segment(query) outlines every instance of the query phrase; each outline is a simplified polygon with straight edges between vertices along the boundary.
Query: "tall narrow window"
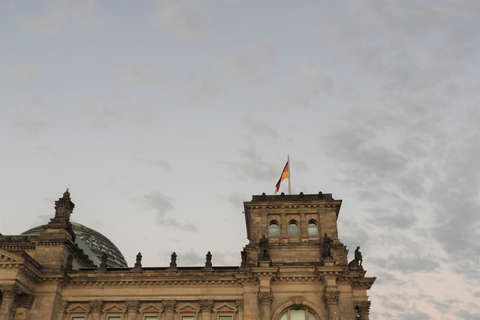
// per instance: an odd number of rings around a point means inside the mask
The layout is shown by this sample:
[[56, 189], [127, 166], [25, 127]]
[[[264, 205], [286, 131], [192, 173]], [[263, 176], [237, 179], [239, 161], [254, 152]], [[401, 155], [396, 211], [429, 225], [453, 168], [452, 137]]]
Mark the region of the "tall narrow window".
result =
[[232, 316], [219, 316], [219, 320], [232, 320]]
[[143, 320], [158, 320], [157, 316], [145, 316], [145, 319]]
[[313, 220], [308, 223], [308, 236], [318, 236], [318, 230], [317, 223]]
[[295, 221], [291, 221], [289, 224], [289, 229], [288, 227], [289, 232], [289, 236], [292, 237], [297, 237], [299, 236], [299, 232], [298, 225]]
[[269, 236], [272, 237], [279, 237], [279, 226], [277, 222], [276, 221], [272, 221], [269, 226]]

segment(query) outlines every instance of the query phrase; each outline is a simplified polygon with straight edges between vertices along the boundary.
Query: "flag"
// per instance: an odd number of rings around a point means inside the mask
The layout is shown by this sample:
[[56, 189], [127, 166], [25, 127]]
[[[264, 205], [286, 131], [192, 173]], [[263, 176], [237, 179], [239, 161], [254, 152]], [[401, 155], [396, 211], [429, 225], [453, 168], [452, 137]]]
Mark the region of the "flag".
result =
[[287, 178], [289, 178], [289, 165], [288, 160], [283, 170], [280, 178], [276, 185], [275, 195], [279, 190], [280, 186], [280, 185], [283, 180]]

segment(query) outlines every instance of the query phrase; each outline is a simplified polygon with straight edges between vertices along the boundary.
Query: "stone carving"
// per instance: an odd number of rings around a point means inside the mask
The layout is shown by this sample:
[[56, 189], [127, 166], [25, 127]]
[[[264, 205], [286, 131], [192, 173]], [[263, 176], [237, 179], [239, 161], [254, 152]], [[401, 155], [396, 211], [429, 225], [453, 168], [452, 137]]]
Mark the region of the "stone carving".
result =
[[90, 301], [89, 304], [91, 312], [91, 313], [100, 314], [102, 310], [103, 302], [102, 300], [93, 300], [95, 301]]
[[329, 238], [325, 232], [323, 239], [322, 248], [322, 257], [325, 258], [333, 258], [331, 252], [331, 248], [333, 245], [333, 241], [330, 237]]
[[239, 311], [243, 311], [244, 307], [244, 300], [242, 299], [238, 299], [234, 302], [236, 303], [236, 307], [237, 307]]
[[323, 297], [323, 302], [324, 300], [325, 305], [336, 305], [338, 304], [340, 292], [338, 291], [331, 291], [329, 292], [325, 292], [324, 296]]
[[363, 265], [362, 267], [363, 261], [363, 257], [360, 251], [360, 246], [357, 246], [357, 247], [354, 254], [354, 260], [351, 261], [348, 266], [349, 266], [350, 269], [357, 268], [363, 269]]
[[125, 301], [125, 304], [128, 312], [137, 312], [140, 304], [141, 303], [137, 300], [129, 300]]
[[260, 240], [259, 245], [261, 251], [260, 256], [263, 259], [269, 259], [270, 257], [268, 245], [268, 239], [264, 234], [263, 236]]
[[69, 219], [72, 212], [75, 206], [73, 202], [71, 200], [69, 190], [67, 189], [63, 195], [63, 197], [56, 201], [55, 202], [55, 216], [52, 220], [51, 218], [51, 223], [69, 223]]
[[212, 310], [214, 304], [214, 300], [210, 299], [206, 300], [199, 300], [200, 307], [204, 312], [207, 311], [207, 312]]
[[139, 252], [136, 257], [136, 262], [134, 266], [134, 268], [138, 269], [142, 267], [141, 260], [142, 260], [142, 256], [140, 252]]
[[210, 251], [206, 254], [206, 260], [205, 267], [207, 268], [211, 268], [212, 266], [212, 255]]
[[[61, 315], [65, 314], [68, 304], [68, 302], [64, 300], [60, 301], [57, 307], [57, 314], [61, 314]], [[33, 298], [32, 301], [33, 303]]]
[[264, 304], [268, 304], [271, 305], [273, 301], [273, 297], [274, 297], [272, 292], [259, 292], [257, 296], [259, 301], [260, 305]]
[[108, 255], [104, 253], [102, 256], [101, 262], [99, 268], [99, 270], [104, 271], [106, 271], [107, 267], [107, 263]]
[[168, 312], [173, 313], [175, 309], [176, 305], [176, 300], [165, 300], [164, 302], [163, 300], [163, 305], [166, 312]]
[[2, 288], [3, 299], [9, 298], [7, 299], [15, 299], [16, 297], [20, 292], [19, 288], [15, 285], [7, 285]]
[[171, 258], [170, 267], [173, 268], [177, 267], [177, 262], [176, 264], [177, 256], [176, 252], [173, 252], [171, 256]]

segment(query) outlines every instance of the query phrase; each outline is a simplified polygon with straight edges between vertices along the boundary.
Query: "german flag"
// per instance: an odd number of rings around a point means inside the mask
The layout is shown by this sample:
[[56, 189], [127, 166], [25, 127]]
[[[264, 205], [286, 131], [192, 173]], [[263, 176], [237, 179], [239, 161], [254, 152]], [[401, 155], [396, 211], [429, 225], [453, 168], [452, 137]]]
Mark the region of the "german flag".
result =
[[283, 180], [287, 178], [289, 178], [289, 165], [288, 160], [283, 170], [280, 178], [276, 185], [275, 195], [279, 190], [280, 186], [280, 185]]

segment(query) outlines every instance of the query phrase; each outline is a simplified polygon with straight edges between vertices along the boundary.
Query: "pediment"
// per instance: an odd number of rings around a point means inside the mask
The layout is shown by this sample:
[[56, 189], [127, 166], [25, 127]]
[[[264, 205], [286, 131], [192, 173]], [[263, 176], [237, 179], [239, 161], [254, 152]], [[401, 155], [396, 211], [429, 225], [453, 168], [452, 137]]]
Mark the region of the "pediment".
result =
[[21, 256], [5, 250], [4, 249], [0, 249], [0, 263], [22, 263], [24, 260], [25, 259]]
[[139, 309], [140, 312], [145, 313], [155, 313], [163, 311], [161, 310], [163, 309], [159, 306], [154, 304], [150, 304], [146, 306]]
[[71, 306], [69, 306], [69, 307], [66, 311], [69, 313], [86, 313], [90, 310], [88, 308], [79, 304], [75, 304]]
[[213, 309], [213, 311], [217, 313], [222, 312], [236, 312], [236, 308], [227, 304], [228, 303], [225, 303]]
[[178, 308], [177, 309], [178, 312], [188, 313], [186, 312], [194, 313], [198, 313], [199, 309], [195, 307], [188, 303]]
[[104, 312], [118, 313], [122, 313], [126, 310], [125, 309], [121, 307], [116, 304], [114, 304], [109, 306], [105, 308], [104, 307]]

